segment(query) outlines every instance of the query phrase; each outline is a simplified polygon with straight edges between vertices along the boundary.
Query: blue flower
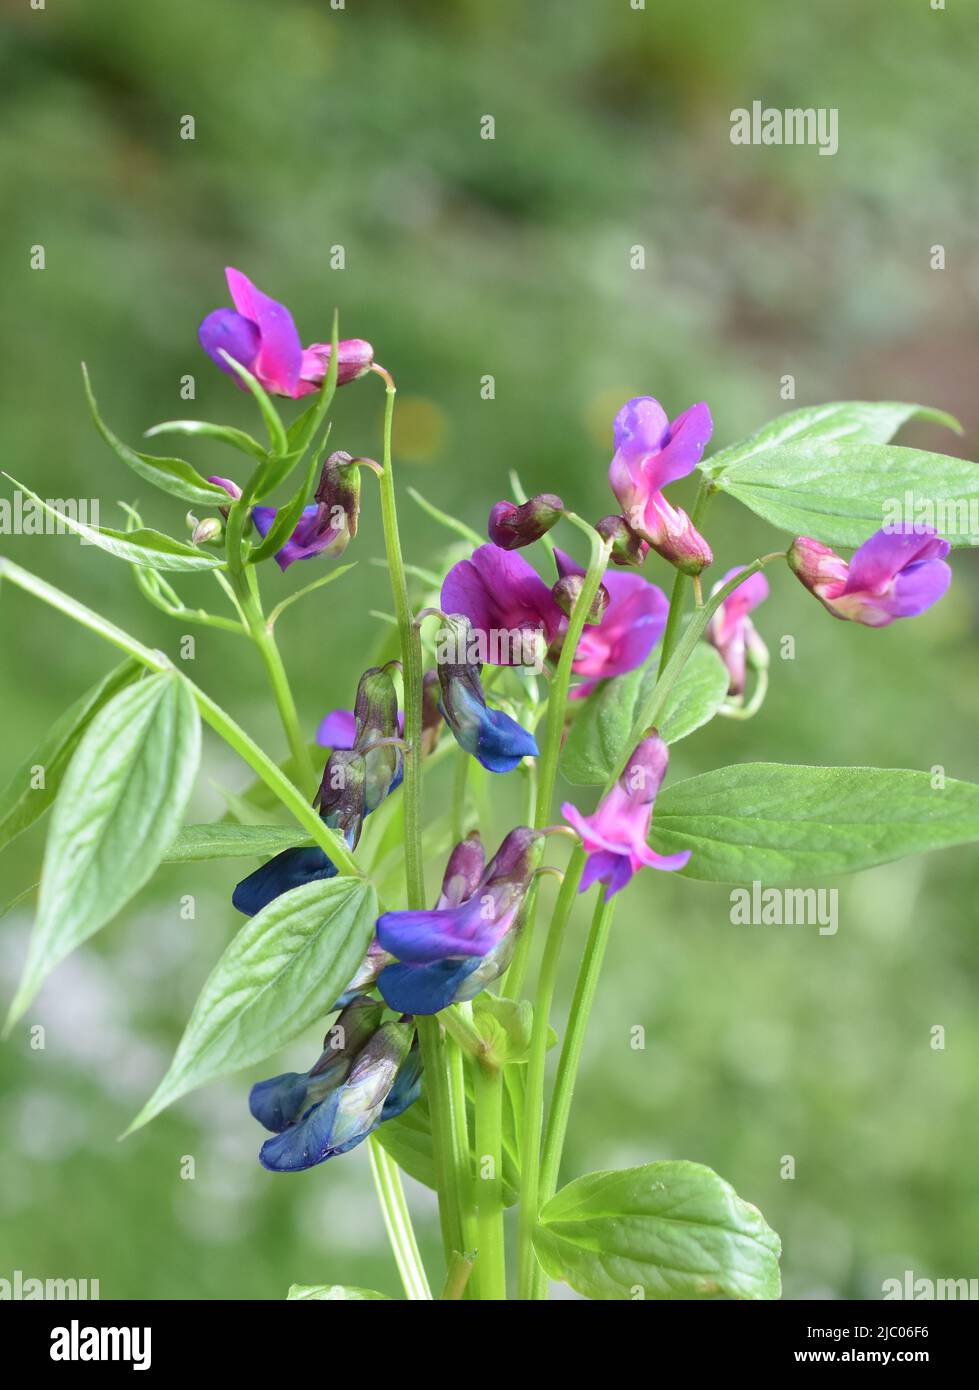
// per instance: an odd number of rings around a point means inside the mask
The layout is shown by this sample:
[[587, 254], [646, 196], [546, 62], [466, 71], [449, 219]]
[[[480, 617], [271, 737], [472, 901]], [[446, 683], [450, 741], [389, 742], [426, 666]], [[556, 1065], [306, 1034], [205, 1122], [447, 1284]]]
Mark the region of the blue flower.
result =
[[492, 773], [506, 773], [516, 768], [525, 756], [538, 756], [539, 751], [534, 736], [508, 715], [487, 705], [479, 676], [480, 666], [467, 659], [474, 635], [467, 619], [458, 614], [446, 619], [445, 631], [449, 644], [439, 652], [438, 673], [441, 690], [440, 711], [459, 745]]

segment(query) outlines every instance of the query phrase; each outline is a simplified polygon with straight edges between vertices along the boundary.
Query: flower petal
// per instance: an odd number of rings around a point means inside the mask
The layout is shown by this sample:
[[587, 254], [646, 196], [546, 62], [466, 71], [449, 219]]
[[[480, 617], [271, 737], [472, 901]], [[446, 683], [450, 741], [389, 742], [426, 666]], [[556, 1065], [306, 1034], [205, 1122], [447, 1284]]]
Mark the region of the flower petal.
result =
[[227, 267], [226, 278], [231, 296], [239, 313], [256, 324], [260, 335], [259, 353], [255, 360], [254, 373], [262, 384], [277, 393], [291, 397], [298, 396], [303, 352], [300, 338], [293, 319], [286, 307], [263, 293], [241, 271]]
[[260, 335], [256, 324], [231, 309], [219, 308], [208, 314], [199, 326], [198, 335], [202, 347], [220, 369], [233, 377], [237, 384], [243, 385], [221, 353], [225, 352], [248, 370], [252, 370], [260, 348]]
[[892, 531], [880, 530], [870, 537], [854, 554], [851, 560], [844, 593], [848, 594], [860, 591], [879, 591], [908, 566], [925, 561], [944, 558], [949, 552], [950, 544], [929, 528], [917, 528], [908, 524]]

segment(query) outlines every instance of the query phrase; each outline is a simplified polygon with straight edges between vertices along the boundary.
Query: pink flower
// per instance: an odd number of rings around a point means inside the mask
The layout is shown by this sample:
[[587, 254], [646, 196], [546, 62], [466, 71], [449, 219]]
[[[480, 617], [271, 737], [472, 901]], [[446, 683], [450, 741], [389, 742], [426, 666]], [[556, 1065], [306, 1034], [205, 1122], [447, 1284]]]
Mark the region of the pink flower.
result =
[[873, 627], [884, 627], [896, 619], [916, 616], [940, 600], [951, 582], [951, 571], [944, 559], [951, 546], [930, 528], [907, 524], [893, 531], [879, 530], [855, 552], [849, 564], [826, 545], [807, 537], [796, 538], [788, 552], [788, 563], [799, 579], [834, 616]]
[[[730, 675], [729, 694], [738, 695], [744, 693], [746, 670], [746, 651], [753, 651], [760, 657], [767, 657], [767, 652], [748, 614], [769, 596], [769, 587], [764, 575], [758, 571], [746, 580], [725, 599], [710, 621], [706, 635], [722, 657]], [[737, 574], [743, 572], [745, 566], [737, 566], [727, 572], [723, 578], [711, 591], [715, 593]]]
[[578, 890], [583, 893], [597, 880], [606, 884], [606, 902], [632, 879], [634, 874], [645, 866], [667, 871], [683, 869], [692, 854], [688, 849], [666, 857], [658, 854], [647, 845], [654, 803], [668, 766], [668, 748], [654, 731], [640, 742], [615, 786], [602, 800], [592, 816], [586, 817], [569, 801], [562, 806], [562, 814], [578, 833], [588, 857]]
[[[199, 327], [199, 339], [203, 348], [223, 371], [235, 375], [222, 355], [222, 350], [253, 374], [266, 390], [282, 396], [299, 398], [317, 390], [325, 378], [331, 351], [331, 344], [314, 343], [304, 350], [293, 318], [288, 309], [262, 292], [240, 271], [228, 266], [225, 274], [235, 309], [219, 308], [206, 316]], [[347, 339], [338, 343], [338, 385], [344, 384], [367, 372], [373, 361], [373, 347], [362, 339]]]
[[691, 472], [699, 461], [713, 430], [709, 408], [703, 402], [691, 406], [671, 423], [658, 401], [651, 397], [638, 397], [626, 403], [614, 418], [615, 453], [609, 467], [609, 481], [627, 522], [652, 548], [687, 574], [697, 574], [713, 561], [711, 549], [684, 511], [668, 502], [661, 489]]
[[[596, 681], [629, 672], [644, 663], [664, 632], [669, 604], [664, 592], [637, 573], [606, 571], [603, 582], [610, 600], [599, 624], [585, 626], [579, 641], [572, 669], [575, 673], [590, 678], [572, 691], [572, 698], [584, 698], [590, 693]], [[560, 576], [584, 575], [585, 571], [569, 556], [560, 550], [554, 550]]]

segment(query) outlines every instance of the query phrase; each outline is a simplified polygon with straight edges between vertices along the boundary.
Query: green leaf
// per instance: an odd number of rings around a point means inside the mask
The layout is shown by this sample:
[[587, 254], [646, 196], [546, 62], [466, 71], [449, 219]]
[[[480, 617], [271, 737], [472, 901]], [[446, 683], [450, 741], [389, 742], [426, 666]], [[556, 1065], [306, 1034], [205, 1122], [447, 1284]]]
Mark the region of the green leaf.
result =
[[700, 465], [702, 472], [715, 479], [728, 468], [752, 460], [761, 461], [774, 449], [793, 443], [831, 442], [845, 440], [852, 444], [887, 444], [907, 420], [918, 418], [944, 425], [961, 434], [963, 429], [954, 417], [939, 410], [903, 402], [870, 402], [853, 401], [825, 403], [785, 413], [768, 422], [752, 435], [714, 454]]
[[753, 456], [725, 469], [716, 480], [717, 487], [775, 526], [794, 535], [807, 535], [832, 546], [856, 547], [889, 522], [906, 521], [930, 524], [955, 546], [979, 545], [979, 533], [974, 529], [979, 507], [979, 466], [968, 460], [891, 445], [838, 442], [813, 443], [801, 440]]
[[58, 510], [8, 474], [4, 474], [13, 484], [46, 512], [82, 539], [121, 559], [163, 571], [184, 572], [225, 567], [223, 559], [156, 531], [144, 528], [123, 532], [107, 528], [93, 527], [81, 522]]
[[175, 839], [164, 854], [162, 862], [167, 863], [200, 861], [213, 859], [272, 856], [286, 849], [312, 843], [301, 829], [275, 825], [241, 824], [225, 821], [182, 826]]
[[[160, 434], [175, 433], [187, 436], [211, 438], [228, 445], [262, 463], [266, 462], [268, 456], [265, 448], [248, 433], [234, 427], [222, 426], [208, 422], [193, 420], [173, 420], [159, 423], [145, 432], [145, 437], [149, 438]], [[228, 495], [223, 488], [218, 488], [223, 503], [227, 505]]]
[[289, 450], [285, 428], [277, 411], [269, 396], [255, 376], [240, 363], [223, 350], [219, 349], [223, 358], [253, 396], [263, 417], [269, 437], [271, 454], [280, 458], [288, 454]]
[[[423, 1089], [421, 1097], [399, 1116], [382, 1124], [376, 1131], [376, 1138], [400, 1167], [414, 1179], [435, 1191], [437, 1186], [427, 1095]], [[502, 1192], [504, 1204], [509, 1207], [519, 1201], [519, 1165], [518, 1116], [512, 1093], [508, 1090], [504, 1096], [502, 1123]], [[474, 1135], [474, 1112], [470, 1082], [467, 1075], [467, 1112], [469, 1133]], [[519, 1073], [520, 1069], [507, 1067], [504, 1074], [508, 1080], [512, 1072]], [[477, 1158], [473, 1155], [473, 1168], [475, 1172]]]
[[288, 1301], [305, 1300], [323, 1300], [356, 1301], [378, 1300], [391, 1301], [388, 1296], [375, 1291], [353, 1286], [331, 1285], [306, 1285], [292, 1284], [289, 1289], [287, 1297]]
[[227, 495], [222, 488], [207, 481], [187, 462], [182, 459], [152, 456], [135, 451], [118, 438], [102, 420], [93, 394], [87, 369], [83, 362], [82, 369], [85, 391], [92, 419], [101, 437], [125, 464], [143, 479], [164, 492], [190, 502], [213, 506], [227, 501]]
[[693, 852], [683, 876], [699, 880], [739, 884], [772, 883], [845, 874], [895, 860], [902, 856], [979, 840], [979, 785], [948, 779], [942, 789], [933, 787], [931, 774], [919, 771], [752, 763], [718, 769], [664, 788], [656, 802], [651, 843], [657, 851], [668, 853], [687, 848]]
[[260, 563], [275, 554], [288, 540], [300, 519], [307, 503], [315, 489], [323, 454], [318, 450], [312, 457], [303, 483], [291, 499], [283, 507], [278, 508], [269, 530], [259, 544], [249, 553], [248, 562], [252, 564]]
[[740, 1199], [732, 1187], [709, 1168], [687, 1161], [664, 1161], [626, 1170], [592, 1173], [569, 1184], [543, 1207], [534, 1236], [535, 1249], [547, 1274], [593, 1299], [778, 1299], [780, 1242], [756, 1207]]
[[331, 335], [331, 353], [326, 375], [321, 389], [308, 409], [294, 421], [287, 431], [288, 449], [301, 457], [319, 430], [331, 406], [335, 394], [339, 368], [339, 314], [334, 311]]
[[376, 892], [367, 881], [348, 877], [314, 881], [282, 894], [247, 922], [230, 943], [202, 989], [167, 1074], [125, 1133], [138, 1129], [181, 1096], [224, 1075], [257, 1065], [328, 1013], [365, 956], [378, 913]]
[[486, 543], [486, 538], [481, 536], [465, 523], [440, 509], [430, 502], [415, 488], [409, 487], [406, 492], [418, 506], [431, 517], [447, 529], [460, 536], [474, 546], [479, 546]]
[[200, 723], [196, 704], [187, 683], [174, 671], [153, 675], [119, 691], [93, 718], [72, 757], [54, 808], [43, 865], [39, 907], [22, 979], [9, 1013], [7, 1028], [23, 1014], [45, 978], [70, 952], [111, 920], [151, 877], [178, 828], [193, 784], [200, 756]]
[[[603, 785], [625, 758], [638, 710], [642, 708], [656, 684], [659, 660], [659, 651], [655, 651], [646, 666], [606, 681], [583, 702], [564, 745], [560, 767], [565, 779], [576, 785]], [[694, 650], [672, 690], [658, 728], [666, 743], [674, 744], [712, 719], [726, 698], [729, 678], [723, 662], [714, 648], [702, 642]]]
[[[25, 760], [0, 794], [0, 849], [42, 816], [53, 804], [74, 751], [95, 715], [120, 691], [132, 683], [144, 668], [130, 658], [118, 666], [76, 701], [56, 722]], [[35, 768], [43, 768], [44, 785], [36, 788], [31, 786]]]
[[[488, 1054], [498, 1066], [524, 1063], [528, 1060], [533, 1023], [533, 1006], [528, 999], [517, 1001], [483, 991], [473, 1002], [473, 1017], [474, 1025], [487, 1046]], [[553, 1029], [548, 1029], [548, 1048], [556, 1044], [557, 1036]]]

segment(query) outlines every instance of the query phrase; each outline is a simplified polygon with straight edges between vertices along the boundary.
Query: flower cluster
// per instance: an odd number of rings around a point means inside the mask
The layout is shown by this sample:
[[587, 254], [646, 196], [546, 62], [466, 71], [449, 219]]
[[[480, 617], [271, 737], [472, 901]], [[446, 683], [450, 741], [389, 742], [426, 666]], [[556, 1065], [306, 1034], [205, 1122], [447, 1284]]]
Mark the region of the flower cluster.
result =
[[[539, 756], [534, 698], [486, 696], [493, 677], [515, 685], [537, 673], [561, 689], [561, 702], [547, 711], [550, 749], [592, 696], [655, 662], [669, 672], [676, 626], [665, 591], [641, 572], [652, 552], [677, 570], [675, 595], [691, 576], [701, 605], [700, 573], [713, 563], [713, 549], [688, 514], [665, 494], [699, 465], [712, 433], [711, 411], [699, 401], [671, 421], [658, 400], [644, 395], [626, 402], [614, 417], [608, 480], [619, 510], [594, 524], [593, 560], [587, 570], [548, 534], [566, 521], [587, 528], [554, 492], [494, 504], [487, 519], [487, 540], [447, 568], [434, 611], [440, 618], [439, 643], [420, 690], [404, 690], [406, 706], [421, 711], [422, 735], [407, 749], [393, 664], [371, 668], [360, 679], [354, 709], [333, 711], [321, 722], [316, 741], [331, 750], [314, 803], [325, 823], [355, 849], [366, 818], [401, 785], [405, 758], [431, 757], [444, 725], [464, 753], [492, 775], [503, 775]], [[489, 863], [476, 830], [451, 849], [435, 907], [381, 911], [367, 953], [333, 1008], [341, 1010], [312, 1069], [261, 1081], [251, 1092], [251, 1112], [273, 1135], [261, 1148], [262, 1165], [277, 1172], [307, 1168], [361, 1143], [378, 1125], [402, 1113], [420, 1093], [421, 1065], [415, 1020], [464, 1004], [503, 976], [512, 961], [551, 830], [519, 825], [507, 833]], [[907, 527], [870, 536], [848, 562], [816, 538], [796, 537], [784, 556], [793, 572], [834, 616], [876, 628], [923, 612], [943, 595], [950, 581], [947, 542], [929, 530]], [[661, 854], [649, 846], [655, 802], [668, 769], [669, 749], [656, 727], [634, 728], [604, 793], [589, 815], [567, 800], [561, 811], [579, 843], [580, 892], [599, 882], [608, 902], [643, 868], [684, 870], [692, 850]], [[330, 345], [303, 346], [289, 310], [259, 291], [240, 271], [226, 271], [234, 309], [217, 309], [200, 324], [200, 343], [222, 370], [257, 381], [266, 392], [297, 399], [321, 389], [330, 361]], [[768, 652], [752, 617], [770, 593], [761, 566], [771, 557], [732, 568], [715, 584], [697, 629], [718, 654], [727, 672], [727, 696], [719, 712], [749, 717], [767, 690]], [[339, 555], [357, 535], [363, 464], [383, 474], [372, 461], [337, 450], [325, 461], [313, 503], [301, 510], [297, 500], [291, 534], [274, 506], [251, 506], [250, 518], [260, 538], [276, 526], [281, 570], [301, 559]], [[337, 873], [323, 849], [307, 846], [284, 851], [236, 885], [232, 902], [252, 915], [292, 888]], [[339, 340], [337, 382], [343, 385], [376, 368], [370, 343]], [[242, 492], [231, 479], [214, 479], [236, 501]], [[519, 552], [537, 545], [537, 566]], [[750, 672], [756, 692], [746, 704]]]

